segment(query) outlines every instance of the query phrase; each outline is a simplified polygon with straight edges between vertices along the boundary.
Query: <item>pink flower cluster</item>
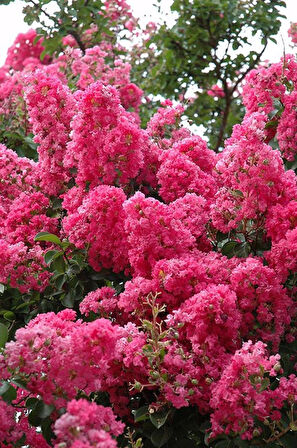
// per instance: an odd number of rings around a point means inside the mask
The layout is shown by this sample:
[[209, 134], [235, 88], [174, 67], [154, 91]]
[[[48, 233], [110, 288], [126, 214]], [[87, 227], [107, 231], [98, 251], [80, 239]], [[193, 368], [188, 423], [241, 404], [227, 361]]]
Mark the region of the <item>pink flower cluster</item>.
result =
[[246, 76], [243, 91], [243, 101], [246, 107], [248, 115], [257, 111], [264, 112], [268, 117], [268, 127], [265, 132], [268, 143], [275, 135], [284, 158], [288, 160], [294, 160], [296, 153], [296, 146], [294, 142], [296, 131], [296, 113], [295, 106], [296, 100], [297, 72], [297, 64], [293, 55], [287, 55], [278, 63], [274, 63], [267, 67], [265, 66], [253, 70]]
[[239, 350], [235, 353], [230, 364], [224, 371], [219, 381], [214, 387], [212, 392], [211, 405], [215, 412], [211, 415], [212, 427], [212, 437], [222, 433], [229, 434], [230, 432], [241, 435], [241, 438], [250, 440], [256, 435], [260, 435], [262, 430], [257, 424], [256, 419], [263, 421], [279, 421], [281, 417], [280, 410], [287, 400], [292, 403], [296, 402], [297, 378], [293, 375], [288, 379], [282, 377], [277, 388], [270, 388], [273, 379], [281, 369], [278, 355], [268, 357], [265, 345], [261, 341], [253, 344], [249, 341]]
[[116, 436], [122, 433], [124, 428], [123, 424], [117, 421], [111, 409], [81, 399], [77, 401], [73, 400], [68, 403], [66, 413], [61, 416], [55, 423], [54, 431], [57, 438], [55, 447], [60, 448], [62, 443], [64, 447], [79, 448], [86, 448], [90, 447], [101, 448], [116, 448], [116, 442], [110, 435]]
[[[28, 64], [34, 62], [40, 63], [40, 56], [44, 49], [42, 43], [43, 39], [41, 37], [36, 43], [37, 34], [35, 30], [31, 29], [25, 33], [20, 33], [15, 40], [13, 45], [8, 49], [7, 57], [5, 63], [6, 66], [12, 68], [13, 70], [20, 71]], [[45, 64], [49, 63], [49, 57], [46, 55], [42, 62]]]
[[64, 162], [68, 167], [77, 170], [76, 183], [84, 188], [88, 185], [94, 187], [103, 183], [108, 184], [124, 185], [137, 176], [143, 163], [142, 150], [144, 135], [135, 122], [132, 115], [127, 112], [121, 107], [118, 92], [112, 86], [105, 86], [100, 82], [95, 82], [83, 92], [77, 92], [77, 113], [73, 118], [71, 125], [72, 129], [72, 137], [67, 147]]
[[215, 200], [211, 207], [211, 215], [214, 226], [223, 232], [227, 232], [232, 229], [238, 228], [241, 223], [247, 220], [252, 220], [256, 221], [255, 228], [259, 225], [262, 216], [275, 204], [286, 205], [296, 196], [296, 178], [293, 172], [285, 171], [279, 152], [275, 151], [268, 145], [264, 143], [265, 135], [264, 136], [265, 114], [257, 112], [246, 116], [241, 125], [235, 125], [231, 138], [227, 140], [225, 149], [221, 154], [215, 168], [218, 174], [218, 182], [220, 186], [216, 194]]
[[215, 98], [223, 98], [225, 95], [224, 90], [222, 88], [217, 85], [213, 85], [207, 92], [207, 94]]
[[[100, 271], [102, 267], [119, 272], [127, 268], [128, 264], [127, 253], [127, 238], [124, 228], [124, 215], [123, 204], [126, 198], [122, 189], [106, 185], [102, 185], [93, 189], [83, 197], [81, 204], [77, 204], [73, 211], [73, 203], [70, 203], [69, 199], [73, 200], [74, 194], [80, 197], [81, 191], [74, 189], [70, 190], [64, 198], [64, 207], [68, 212], [68, 216], [63, 219], [63, 226], [65, 233], [71, 242], [75, 244], [78, 248], [83, 248], [87, 245], [90, 245], [89, 254], [89, 261], [91, 266], [96, 270]], [[67, 208], [69, 203], [71, 208]]]
[[291, 39], [293, 44], [296, 44], [297, 42], [297, 24], [295, 23], [291, 23], [290, 27], [288, 31], [288, 34]]
[[38, 148], [39, 160], [39, 167], [41, 174], [41, 185], [45, 192], [51, 195], [56, 195], [64, 189], [69, 176], [63, 165], [64, 161], [65, 146], [69, 138], [70, 128], [70, 124], [76, 105], [75, 101], [68, 88], [56, 76], [52, 76], [41, 70], [38, 70], [26, 79], [25, 97], [30, 120], [35, 137], [35, 142], [39, 144]]

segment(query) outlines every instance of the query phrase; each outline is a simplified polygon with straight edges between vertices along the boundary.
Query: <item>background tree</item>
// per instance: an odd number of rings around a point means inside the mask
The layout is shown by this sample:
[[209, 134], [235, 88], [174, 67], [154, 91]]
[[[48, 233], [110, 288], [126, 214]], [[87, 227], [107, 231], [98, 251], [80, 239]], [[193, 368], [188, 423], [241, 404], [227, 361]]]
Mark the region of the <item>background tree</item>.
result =
[[[135, 81], [147, 92], [181, 100], [181, 94], [195, 92], [184, 113], [196, 124], [204, 126], [212, 148], [218, 150], [222, 145], [225, 138], [230, 135], [232, 126], [240, 121], [243, 115], [243, 109], [238, 89], [246, 74], [258, 65], [269, 41], [276, 42], [273, 36], [278, 33], [281, 23], [281, 7], [285, 7], [285, 2], [280, 0], [269, 0], [262, 2], [255, 0], [176, 0], [172, 3], [171, 10], [176, 17], [176, 23], [170, 28], [165, 22], [145, 42], [144, 47], [136, 50], [133, 59]], [[262, 42], [258, 51], [254, 46], [254, 41]]]

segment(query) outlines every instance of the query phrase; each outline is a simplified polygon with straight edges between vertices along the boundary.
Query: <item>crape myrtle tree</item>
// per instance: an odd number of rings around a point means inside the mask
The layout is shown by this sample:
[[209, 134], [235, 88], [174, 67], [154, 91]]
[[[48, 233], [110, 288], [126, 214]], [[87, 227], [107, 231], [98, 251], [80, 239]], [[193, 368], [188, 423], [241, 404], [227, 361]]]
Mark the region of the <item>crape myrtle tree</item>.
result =
[[[258, 65], [269, 41], [276, 42], [275, 37], [278, 32], [285, 2], [277, 0], [173, 0], [170, 10], [176, 19], [174, 26], [169, 26], [165, 23], [152, 29], [150, 35], [146, 35], [143, 44], [133, 50], [132, 57], [136, 82], [147, 92], [157, 95], [160, 93], [169, 98], [180, 100], [186, 96], [189, 100], [184, 114], [195, 124], [204, 126], [212, 149], [219, 150], [223, 145], [225, 138], [230, 135], [233, 125], [242, 119], [244, 111], [239, 90], [245, 75]], [[159, 0], [159, 10], [163, 2]]]
[[[297, 245], [297, 179], [296, 175], [297, 133], [297, 62], [294, 55], [286, 55], [279, 63], [258, 65], [245, 76], [241, 94], [246, 113], [218, 154], [209, 148], [207, 142], [183, 125], [184, 106], [166, 99], [144, 127], [139, 114], [143, 92], [131, 79], [131, 66], [125, 61], [119, 33], [128, 37], [136, 23], [126, 2], [119, 0], [100, 2], [100, 23], [87, 22], [78, 39], [72, 32], [39, 36], [34, 29], [18, 36], [0, 70], [0, 119], [1, 123], [0, 174], [0, 447], [59, 448], [195, 448], [296, 447], [297, 423], [296, 331]], [[97, 32], [102, 22], [115, 33]], [[65, 2], [57, 2], [69, 14], [72, 8]], [[39, 2], [46, 13], [49, 2]], [[71, 25], [78, 33], [79, 25]]]

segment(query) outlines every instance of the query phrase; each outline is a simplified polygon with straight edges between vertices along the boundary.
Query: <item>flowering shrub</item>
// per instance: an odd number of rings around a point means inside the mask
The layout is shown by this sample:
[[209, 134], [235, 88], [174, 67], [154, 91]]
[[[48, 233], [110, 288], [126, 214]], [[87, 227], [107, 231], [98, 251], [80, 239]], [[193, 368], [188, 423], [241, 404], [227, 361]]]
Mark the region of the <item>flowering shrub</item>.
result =
[[[241, 124], [236, 125], [222, 152], [214, 153], [203, 139], [183, 126], [183, 107], [166, 99], [144, 128], [140, 127], [139, 107], [143, 91], [130, 81], [130, 67], [121, 58], [108, 65], [115, 48], [89, 45], [84, 55], [68, 35], [63, 44], [71, 46], [64, 53], [41, 61], [42, 43], [31, 30], [26, 37], [19, 36], [7, 59], [0, 80], [0, 119], [13, 134], [18, 125], [21, 148], [12, 137], [0, 145], [0, 261], [0, 447], [110, 448], [191, 447], [294, 447], [297, 435], [296, 319], [297, 263], [297, 234], [296, 129], [297, 60], [288, 55], [279, 63], [260, 67], [247, 74], [242, 94], [247, 112]], [[125, 2], [106, 2], [106, 10], [113, 21], [124, 7], [128, 29], [134, 27]], [[223, 96], [219, 87], [213, 85], [210, 95]], [[92, 28], [84, 37], [88, 44], [94, 32]]]

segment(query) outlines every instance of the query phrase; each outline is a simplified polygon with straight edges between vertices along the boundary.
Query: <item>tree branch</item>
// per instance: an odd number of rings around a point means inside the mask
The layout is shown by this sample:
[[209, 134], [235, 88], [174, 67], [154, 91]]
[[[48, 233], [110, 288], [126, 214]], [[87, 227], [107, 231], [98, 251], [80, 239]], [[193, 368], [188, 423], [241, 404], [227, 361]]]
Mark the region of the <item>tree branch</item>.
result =
[[75, 30], [72, 29], [67, 32], [76, 40], [76, 41], [83, 54], [84, 56], [85, 54], [86, 48], [79, 35]]
[[[48, 18], [54, 22], [57, 27], [61, 27], [61, 25], [57, 19], [49, 14], [37, 3], [33, 0], [29, 0], [36, 8]], [[71, 29], [66, 31], [74, 38], [77, 43], [83, 54], [85, 54], [85, 46], [81, 39], [79, 35], [75, 30], [71, 28]], [[89, 1], [85, 2], [88, 3], [88, 2]]]

